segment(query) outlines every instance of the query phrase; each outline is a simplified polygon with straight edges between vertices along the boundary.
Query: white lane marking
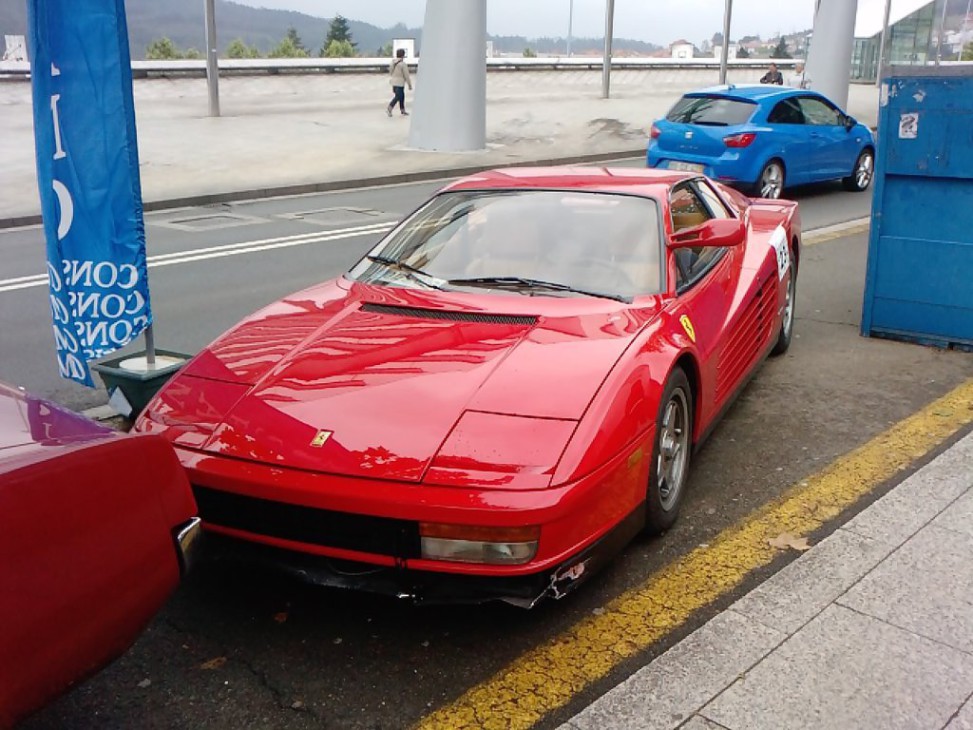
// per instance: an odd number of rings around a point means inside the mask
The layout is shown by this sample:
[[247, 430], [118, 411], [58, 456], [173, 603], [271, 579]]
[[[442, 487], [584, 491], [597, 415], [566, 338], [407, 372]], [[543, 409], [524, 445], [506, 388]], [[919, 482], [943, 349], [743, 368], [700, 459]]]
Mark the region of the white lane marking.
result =
[[[231, 256], [332, 241], [372, 234], [386, 232], [398, 224], [395, 220], [387, 222], [336, 230], [258, 240], [205, 248], [192, 251], [163, 254], [148, 257], [147, 266], [151, 268]], [[48, 279], [46, 274], [41, 274], [0, 280], [0, 293], [47, 285]]]

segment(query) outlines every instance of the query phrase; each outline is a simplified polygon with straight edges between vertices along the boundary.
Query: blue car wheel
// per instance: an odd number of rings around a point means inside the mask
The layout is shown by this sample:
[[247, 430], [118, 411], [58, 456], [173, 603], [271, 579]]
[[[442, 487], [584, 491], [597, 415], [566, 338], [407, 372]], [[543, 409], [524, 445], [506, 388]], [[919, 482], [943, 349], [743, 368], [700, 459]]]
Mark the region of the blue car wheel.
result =
[[844, 189], [855, 192], [862, 192], [868, 189], [874, 174], [874, 152], [867, 148], [862, 151], [858, 157], [851, 175], [842, 180]]
[[785, 183], [785, 172], [783, 164], [779, 159], [773, 159], [765, 165], [757, 179], [755, 192], [758, 197], [772, 199], [779, 199], [783, 191]]

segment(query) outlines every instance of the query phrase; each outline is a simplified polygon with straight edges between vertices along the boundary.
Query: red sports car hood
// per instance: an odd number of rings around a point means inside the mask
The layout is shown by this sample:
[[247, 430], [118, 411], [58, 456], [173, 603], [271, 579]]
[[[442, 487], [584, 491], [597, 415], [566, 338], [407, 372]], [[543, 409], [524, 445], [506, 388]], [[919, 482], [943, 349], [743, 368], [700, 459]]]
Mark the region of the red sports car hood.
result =
[[182, 389], [178, 382], [190, 379], [194, 391], [212, 396], [191, 401], [225, 402], [223, 418], [207, 418], [216, 426], [211, 437], [196, 446], [230, 456], [340, 474], [417, 481], [466, 411], [575, 421], [581, 417], [605, 377], [640, 328], [657, 313], [656, 301], [638, 308], [604, 299], [490, 296], [475, 297], [372, 287], [332, 283], [275, 304], [234, 329], [197, 358], [168, 390], [170, 399]]

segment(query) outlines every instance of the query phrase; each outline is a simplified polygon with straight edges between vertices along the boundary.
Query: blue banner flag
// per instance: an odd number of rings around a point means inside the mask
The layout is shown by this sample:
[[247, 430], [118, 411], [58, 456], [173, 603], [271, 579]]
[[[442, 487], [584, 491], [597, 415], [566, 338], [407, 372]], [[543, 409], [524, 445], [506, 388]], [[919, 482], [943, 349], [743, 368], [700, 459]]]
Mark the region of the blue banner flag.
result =
[[46, 241], [51, 308], [60, 375], [93, 387], [87, 360], [98, 359], [131, 342], [151, 322], [133, 96], [124, 0], [28, 0], [28, 25], [38, 182]]

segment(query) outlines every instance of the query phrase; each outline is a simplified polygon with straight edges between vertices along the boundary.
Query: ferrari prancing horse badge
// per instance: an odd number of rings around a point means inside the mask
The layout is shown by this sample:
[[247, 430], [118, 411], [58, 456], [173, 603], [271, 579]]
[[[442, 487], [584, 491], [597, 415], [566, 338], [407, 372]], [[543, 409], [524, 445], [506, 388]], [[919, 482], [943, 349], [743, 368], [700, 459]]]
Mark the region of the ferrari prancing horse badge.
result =
[[322, 447], [332, 435], [333, 431], [323, 430], [319, 430], [310, 443], [310, 446], [315, 447]]
[[695, 331], [693, 325], [688, 315], [685, 314], [680, 317], [680, 321], [687, 335], [694, 344], [696, 340]]

